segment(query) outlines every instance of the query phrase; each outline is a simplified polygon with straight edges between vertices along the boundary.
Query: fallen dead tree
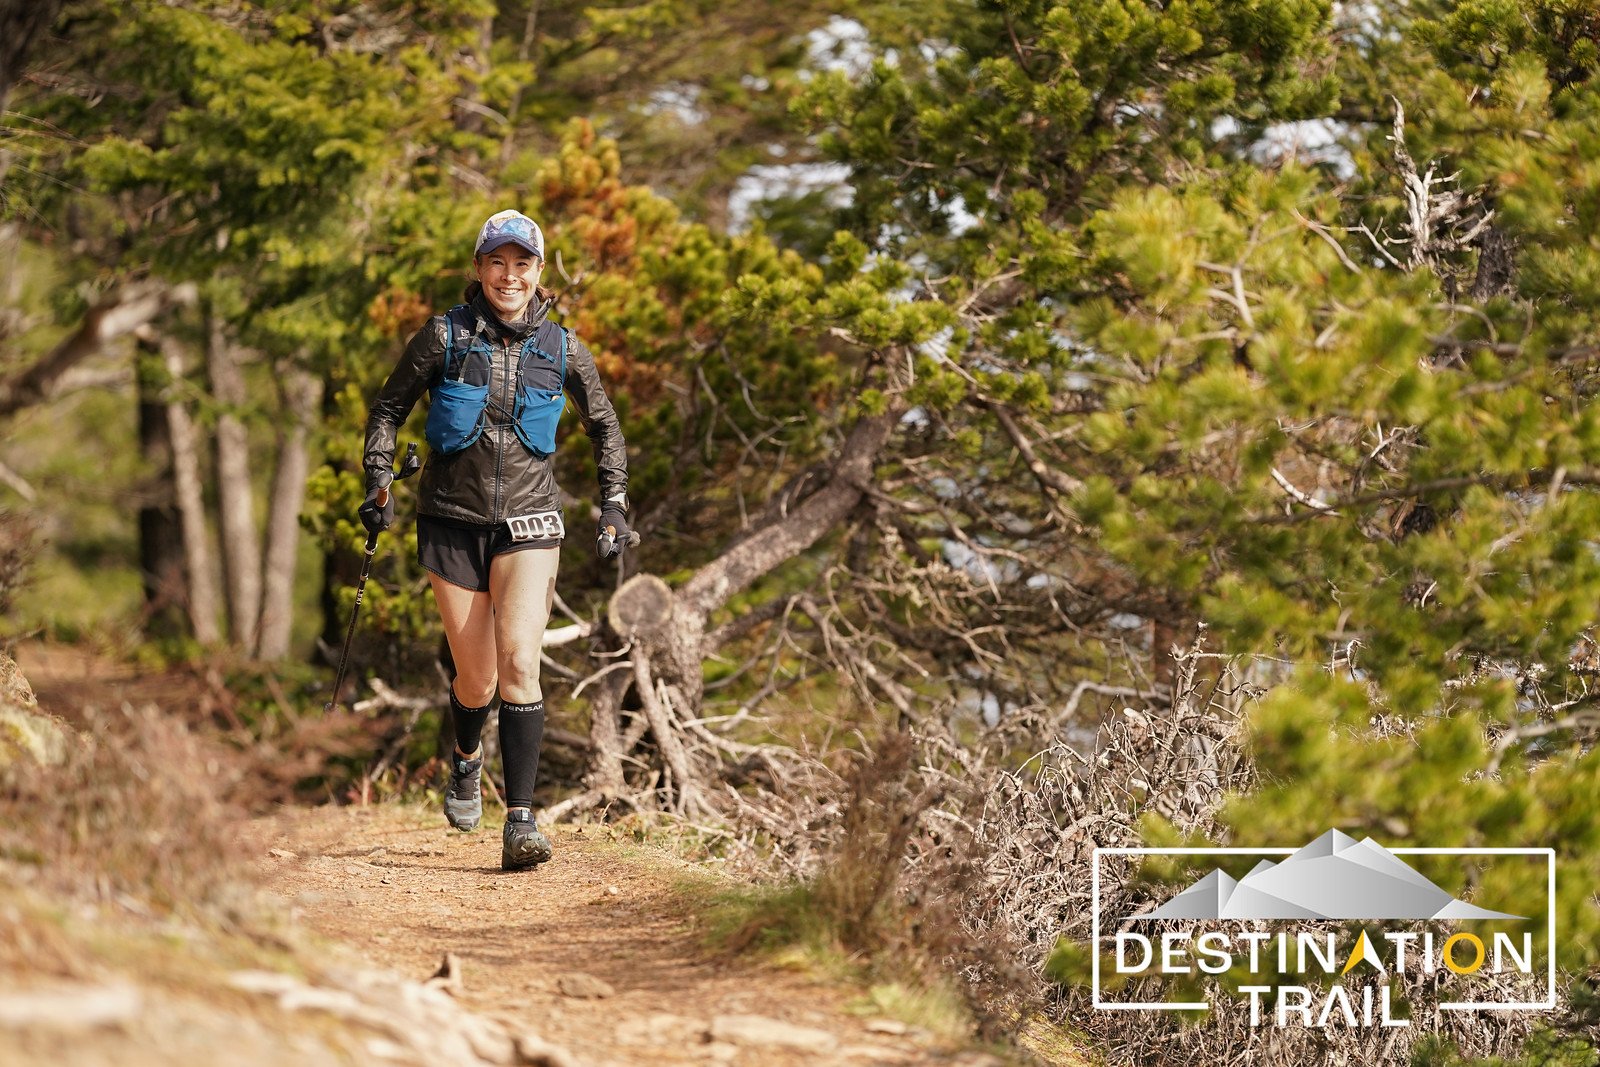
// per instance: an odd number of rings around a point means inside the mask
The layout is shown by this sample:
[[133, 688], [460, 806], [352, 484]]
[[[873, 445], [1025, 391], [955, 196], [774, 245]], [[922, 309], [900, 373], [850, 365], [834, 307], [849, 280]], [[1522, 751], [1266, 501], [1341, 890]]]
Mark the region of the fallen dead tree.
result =
[[691, 819], [708, 819], [727, 812], [729, 787], [751, 780], [780, 795], [808, 774], [807, 761], [785, 746], [746, 743], [731, 737], [730, 724], [703, 717], [704, 662], [722, 646], [793, 608], [789, 598], [779, 598], [722, 627], [711, 627], [712, 616], [739, 592], [839, 527], [865, 497], [875, 463], [898, 419], [897, 411], [857, 419], [824, 476], [802, 480], [816, 488], [775, 499], [766, 518], [676, 590], [654, 575], [635, 575], [612, 596], [593, 653], [601, 666], [575, 687], [575, 695], [591, 690], [588, 765], [581, 792], [547, 811], [550, 819], [570, 818], [598, 808], [660, 810]]

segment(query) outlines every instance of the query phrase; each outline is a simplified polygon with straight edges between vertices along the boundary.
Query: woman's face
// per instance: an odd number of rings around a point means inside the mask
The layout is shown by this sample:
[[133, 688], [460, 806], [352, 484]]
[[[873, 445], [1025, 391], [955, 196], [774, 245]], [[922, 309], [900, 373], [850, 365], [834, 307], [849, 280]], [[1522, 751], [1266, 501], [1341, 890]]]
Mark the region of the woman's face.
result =
[[487, 300], [502, 320], [509, 322], [519, 318], [534, 297], [543, 262], [527, 250], [514, 244], [507, 244], [475, 259], [476, 272]]

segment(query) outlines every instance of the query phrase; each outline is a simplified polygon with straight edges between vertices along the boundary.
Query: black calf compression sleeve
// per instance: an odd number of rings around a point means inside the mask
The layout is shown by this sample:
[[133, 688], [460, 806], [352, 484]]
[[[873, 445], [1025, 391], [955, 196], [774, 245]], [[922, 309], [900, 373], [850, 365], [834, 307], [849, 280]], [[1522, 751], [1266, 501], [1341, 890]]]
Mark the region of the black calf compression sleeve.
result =
[[456, 739], [456, 745], [459, 751], [471, 757], [481, 743], [481, 735], [489, 713], [489, 704], [479, 708], [467, 708], [459, 701], [452, 686], [450, 692], [450, 704]]
[[506, 783], [505, 801], [507, 808], [531, 808], [532, 804], [545, 717], [544, 701], [525, 704], [502, 701], [499, 716], [499, 736]]

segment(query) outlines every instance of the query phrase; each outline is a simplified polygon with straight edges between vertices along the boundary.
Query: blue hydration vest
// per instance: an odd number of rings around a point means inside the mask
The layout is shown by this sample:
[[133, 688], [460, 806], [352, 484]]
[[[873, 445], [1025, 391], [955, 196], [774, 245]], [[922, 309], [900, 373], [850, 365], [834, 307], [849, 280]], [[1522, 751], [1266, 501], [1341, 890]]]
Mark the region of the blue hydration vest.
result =
[[[485, 324], [467, 305], [459, 305], [446, 312], [447, 346], [442, 379], [431, 391], [425, 435], [431, 449], [446, 455], [458, 452], [473, 444], [483, 432], [494, 350], [484, 336]], [[547, 319], [524, 341], [516, 359], [513, 428], [524, 445], [541, 458], [554, 453], [556, 428], [566, 403], [563, 389], [568, 343], [567, 330]], [[475, 385], [465, 380], [470, 372], [483, 383]], [[545, 361], [545, 365], [530, 364], [530, 359]]]

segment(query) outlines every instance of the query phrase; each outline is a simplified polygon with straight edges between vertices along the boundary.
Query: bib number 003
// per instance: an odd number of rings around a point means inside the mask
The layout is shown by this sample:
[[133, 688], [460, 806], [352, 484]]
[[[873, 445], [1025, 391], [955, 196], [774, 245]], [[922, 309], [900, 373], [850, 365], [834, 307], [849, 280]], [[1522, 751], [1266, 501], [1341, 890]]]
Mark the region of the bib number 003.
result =
[[507, 522], [513, 542], [523, 542], [533, 540], [559, 540], [564, 538], [565, 532], [561, 512], [554, 510], [524, 515], [508, 517]]

